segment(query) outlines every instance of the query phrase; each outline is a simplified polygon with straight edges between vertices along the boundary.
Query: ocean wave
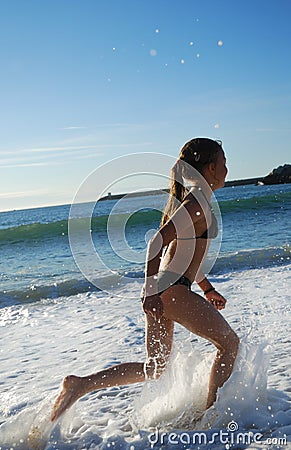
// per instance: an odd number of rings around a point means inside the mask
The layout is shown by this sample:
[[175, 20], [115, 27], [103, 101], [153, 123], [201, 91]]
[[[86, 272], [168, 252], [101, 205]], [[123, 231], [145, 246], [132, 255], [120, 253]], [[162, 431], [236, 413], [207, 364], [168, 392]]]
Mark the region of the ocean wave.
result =
[[61, 297], [68, 297], [84, 293], [97, 291], [99, 289], [85, 279], [79, 279], [76, 278], [62, 281], [51, 284], [40, 285], [36, 284], [13, 290], [9, 290], [1, 292], [0, 303], [1, 307], [19, 303], [29, 303], [45, 299], [55, 299]]
[[[274, 247], [241, 251], [233, 253], [224, 254], [220, 254], [214, 266], [211, 271], [211, 275], [247, 270], [280, 266], [290, 264], [291, 260], [291, 248], [288, 244], [282, 247]], [[0, 303], [1, 307], [19, 303], [28, 303], [38, 301], [44, 299], [55, 299], [61, 297], [68, 297], [79, 294], [100, 291], [100, 289], [85, 279], [80, 277], [66, 280], [61, 280], [51, 284], [38, 285], [37, 283], [20, 289], [1, 292]], [[99, 281], [102, 278], [102, 286], [108, 285], [109, 292], [113, 292], [112, 286], [120, 283], [114, 282], [115, 278], [119, 280], [136, 281], [140, 280], [142, 282], [144, 278], [144, 270], [138, 266], [135, 270], [114, 272], [114, 273], [100, 275]], [[118, 287], [116, 293], [118, 296]], [[136, 295], [139, 296], [139, 290]]]
[[274, 193], [266, 195], [255, 195], [251, 197], [247, 198], [240, 198], [228, 200], [223, 200], [219, 201], [219, 207], [223, 213], [227, 213], [234, 212], [239, 210], [243, 210], [244, 212], [253, 210], [258, 209], [271, 209], [284, 208], [287, 203], [291, 201], [291, 192], [281, 192], [274, 194]]
[[46, 238], [50, 238], [67, 235], [68, 224], [68, 220], [62, 220], [54, 222], [46, 223], [36, 223], [21, 225], [3, 229], [0, 230], [0, 244], [12, 244], [26, 241], [35, 240], [41, 240]]
[[[60, 237], [68, 235], [68, 226], [69, 220], [62, 220], [45, 223], [34, 223], [21, 225], [0, 229], [0, 244], [11, 244], [28, 241], [48, 239]], [[282, 192], [274, 194], [270, 194], [262, 196], [253, 196], [249, 198], [244, 198], [228, 200], [219, 200], [219, 207], [224, 214], [240, 211], [247, 213], [252, 210], [283, 209], [291, 200], [291, 192]], [[117, 227], [121, 224], [126, 224], [126, 227], [145, 226], [153, 224], [156, 228], [158, 226], [161, 218], [161, 211], [147, 208], [136, 212], [129, 211], [121, 213], [115, 212], [110, 215], [110, 227]], [[106, 232], [107, 229], [109, 214], [100, 214], [92, 217], [90, 226], [93, 232]], [[69, 219], [74, 221], [74, 229], [85, 230], [88, 226], [88, 218], [77, 218]]]
[[225, 254], [221, 253], [216, 262], [213, 269], [214, 273], [253, 269], [264, 268], [281, 265], [289, 264], [291, 261], [291, 246], [287, 244], [281, 247], [271, 247], [238, 251]]
[[[60, 221], [45, 223], [36, 223], [21, 225], [3, 229], [0, 230], [0, 245], [11, 244], [30, 241], [38, 241], [66, 236], [68, 235], [68, 220], [62, 220]], [[156, 210], [146, 210], [144, 211], [140, 211], [133, 214], [126, 213], [118, 214], [112, 214], [110, 217], [110, 227], [118, 227], [125, 222], [128, 227], [134, 227], [138, 225], [146, 226], [155, 223], [157, 226], [161, 217], [161, 212]], [[107, 228], [109, 215], [100, 215], [91, 219], [90, 227], [93, 232], [106, 232]], [[71, 221], [74, 221], [74, 230], [85, 231], [88, 227], [88, 218], [75, 218]]]

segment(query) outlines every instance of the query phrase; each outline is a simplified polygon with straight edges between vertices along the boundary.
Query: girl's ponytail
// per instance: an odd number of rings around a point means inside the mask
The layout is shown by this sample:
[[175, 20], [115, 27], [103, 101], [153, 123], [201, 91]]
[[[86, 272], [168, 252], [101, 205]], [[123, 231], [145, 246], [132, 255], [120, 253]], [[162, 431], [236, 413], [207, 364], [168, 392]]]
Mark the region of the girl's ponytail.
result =
[[161, 221], [161, 225], [167, 222], [167, 221], [178, 207], [183, 200], [185, 195], [185, 188], [183, 183], [182, 168], [182, 162], [179, 158], [174, 165], [171, 172], [171, 183], [168, 202], [167, 202]]

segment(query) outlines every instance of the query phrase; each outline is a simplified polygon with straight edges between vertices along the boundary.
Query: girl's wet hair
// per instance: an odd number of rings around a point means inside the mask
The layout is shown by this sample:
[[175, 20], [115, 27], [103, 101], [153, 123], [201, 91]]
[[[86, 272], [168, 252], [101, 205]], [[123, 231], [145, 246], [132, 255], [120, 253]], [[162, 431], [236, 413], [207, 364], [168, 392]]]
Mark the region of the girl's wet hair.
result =
[[183, 147], [180, 152], [179, 156], [179, 160], [184, 161], [194, 168], [203, 175], [203, 170], [205, 166], [212, 162], [216, 163], [217, 158], [219, 151], [222, 147], [222, 142], [213, 140], [208, 138], [196, 138], [187, 142]]
[[[170, 188], [169, 199], [166, 205], [161, 221], [162, 226], [171, 216], [183, 200], [187, 191], [183, 182], [183, 178], [193, 181], [193, 172], [198, 171], [203, 176], [204, 169], [211, 163], [216, 163], [219, 152], [222, 148], [222, 142], [206, 138], [196, 138], [187, 142], [181, 149], [178, 159], [172, 169], [171, 184]], [[191, 168], [195, 169], [194, 171]]]

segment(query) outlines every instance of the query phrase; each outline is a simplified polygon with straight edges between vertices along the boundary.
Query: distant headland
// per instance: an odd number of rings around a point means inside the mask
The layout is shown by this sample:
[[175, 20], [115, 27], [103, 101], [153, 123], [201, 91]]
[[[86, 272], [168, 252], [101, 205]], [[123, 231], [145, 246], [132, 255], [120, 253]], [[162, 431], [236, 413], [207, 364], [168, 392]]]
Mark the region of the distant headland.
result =
[[230, 181], [225, 182], [225, 187], [234, 186], [254, 184], [257, 185], [265, 185], [282, 184], [291, 183], [291, 164], [286, 164], [273, 169], [269, 174], [264, 177], [246, 179]]
[[[291, 164], [285, 164], [282, 166], [280, 166], [272, 170], [269, 174], [264, 177], [260, 177], [228, 181], [225, 182], [225, 187], [241, 186], [246, 185], [265, 185], [282, 184], [291, 183]], [[169, 192], [169, 189], [165, 188], [166, 189], [159, 189], [136, 192], [125, 194], [112, 194], [109, 192], [107, 196], [102, 197], [100, 200], [120, 199], [125, 196], [130, 197], [139, 197], [143, 196], [156, 195], [164, 193]]]

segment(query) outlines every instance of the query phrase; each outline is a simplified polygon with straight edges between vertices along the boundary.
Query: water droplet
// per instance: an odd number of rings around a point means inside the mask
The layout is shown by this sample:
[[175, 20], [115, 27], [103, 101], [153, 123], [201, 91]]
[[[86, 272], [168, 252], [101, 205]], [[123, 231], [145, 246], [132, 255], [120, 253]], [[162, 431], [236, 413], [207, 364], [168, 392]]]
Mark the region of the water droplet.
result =
[[183, 60], [182, 58], [180, 62], [182, 63], [180, 64], [182, 64], [186, 63], [185, 62], [184, 58]]
[[194, 44], [193, 40], [192, 42], [191, 40], [189, 43], [190, 46], [193, 46]]
[[217, 45], [221, 47], [222, 45], [223, 47], [223, 41], [221, 40], [220, 39], [217, 43]]
[[157, 28], [155, 29], [155, 33], [159, 34], [157, 33], [159, 33], [159, 29]]
[[196, 55], [197, 58], [200, 58], [200, 54], [198, 52]]
[[148, 243], [152, 237], [153, 237], [156, 232], [156, 229], [151, 229], [147, 231], [145, 235], [145, 242]]
[[220, 125], [218, 123], [213, 126], [215, 127], [213, 128], [218, 129]]
[[157, 55], [157, 51], [155, 49], [151, 49], [150, 52], [150, 56], [154, 56], [153, 57]]

